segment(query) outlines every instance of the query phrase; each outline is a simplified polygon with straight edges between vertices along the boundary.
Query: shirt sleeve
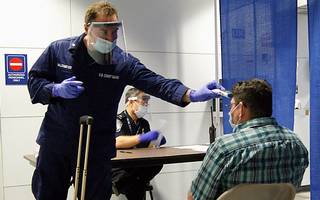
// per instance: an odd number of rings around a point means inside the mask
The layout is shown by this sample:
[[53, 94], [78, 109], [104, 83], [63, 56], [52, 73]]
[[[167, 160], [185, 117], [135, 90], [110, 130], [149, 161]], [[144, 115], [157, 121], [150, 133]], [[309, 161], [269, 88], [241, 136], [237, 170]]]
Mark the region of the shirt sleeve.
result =
[[35, 63], [29, 72], [28, 87], [29, 92], [32, 103], [36, 103], [49, 104], [51, 100], [52, 96], [52, 88], [54, 84], [53, 81], [54, 81], [55, 73], [55, 68], [52, 64], [53, 56], [52, 45], [50, 45], [42, 54]]
[[115, 137], [117, 137], [123, 134], [123, 122], [119, 119], [117, 117], [116, 122], [116, 130]]
[[192, 182], [191, 187], [191, 192], [193, 195], [194, 200], [214, 199], [218, 198], [217, 197], [219, 188], [222, 175], [223, 175], [226, 162], [224, 154], [225, 153], [220, 150], [218, 141], [211, 145], [208, 149], [205, 157], [196, 177]]

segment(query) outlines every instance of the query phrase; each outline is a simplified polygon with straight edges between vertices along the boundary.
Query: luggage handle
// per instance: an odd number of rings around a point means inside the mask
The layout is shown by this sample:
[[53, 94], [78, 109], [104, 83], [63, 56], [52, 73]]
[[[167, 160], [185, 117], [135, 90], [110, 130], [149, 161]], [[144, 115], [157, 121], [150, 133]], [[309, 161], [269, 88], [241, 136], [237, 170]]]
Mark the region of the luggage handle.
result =
[[81, 197], [81, 200], [84, 200], [85, 196], [86, 185], [87, 171], [88, 158], [89, 152], [89, 148], [91, 131], [91, 127], [93, 123], [93, 117], [85, 115], [85, 116], [80, 117], [80, 130], [79, 141], [77, 159], [76, 171], [75, 184], [75, 189], [74, 193], [73, 200], [76, 200], [77, 198], [78, 189], [79, 185], [80, 177], [79, 178], [80, 172], [80, 167], [81, 151], [82, 143], [83, 129], [84, 125], [87, 125], [88, 126], [87, 131], [87, 137], [85, 151], [84, 165], [82, 177]]
[[80, 124], [88, 125], [92, 125], [93, 123], [93, 117], [86, 115], [85, 116], [81, 116], [80, 119]]

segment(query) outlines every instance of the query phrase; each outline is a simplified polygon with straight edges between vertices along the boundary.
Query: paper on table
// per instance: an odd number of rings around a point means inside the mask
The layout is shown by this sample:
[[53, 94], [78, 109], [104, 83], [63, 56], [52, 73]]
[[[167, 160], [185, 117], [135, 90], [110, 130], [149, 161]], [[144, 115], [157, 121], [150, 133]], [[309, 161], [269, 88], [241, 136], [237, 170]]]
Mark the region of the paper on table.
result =
[[166, 132], [167, 124], [167, 120], [163, 119], [158, 119], [157, 122], [157, 124], [152, 125], [152, 129], [155, 130], [157, 130], [162, 133]]
[[160, 145], [162, 140], [164, 136], [160, 133], [159, 134], [156, 140], [151, 141], [149, 146], [157, 148], [160, 148]]
[[195, 151], [197, 151], [206, 152], [208, 148], [208, 145], [190, 145], [188, 146], [181, 146], [175, 147], [173, 148], [184, 149], [191, 149]]

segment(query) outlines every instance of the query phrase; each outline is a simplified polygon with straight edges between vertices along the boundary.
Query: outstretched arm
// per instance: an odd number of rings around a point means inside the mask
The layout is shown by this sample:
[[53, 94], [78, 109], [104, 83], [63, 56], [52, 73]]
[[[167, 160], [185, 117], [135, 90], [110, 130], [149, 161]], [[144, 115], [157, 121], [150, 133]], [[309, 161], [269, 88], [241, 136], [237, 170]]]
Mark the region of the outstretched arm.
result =
[[224, 89], [220, 84], [215, 81], [212, 81], [208, 83], [201, 88], [197, 90], [194, 90], [188, 89], [183, 96], [183, 102], [187, 103], [194, 102], [200, 102], [207, 101], [214, 98], [218, 98], [220, 95], [220, 94], [216, 92], [220, 90], [215, 90], [218, 89], [224, 90]]

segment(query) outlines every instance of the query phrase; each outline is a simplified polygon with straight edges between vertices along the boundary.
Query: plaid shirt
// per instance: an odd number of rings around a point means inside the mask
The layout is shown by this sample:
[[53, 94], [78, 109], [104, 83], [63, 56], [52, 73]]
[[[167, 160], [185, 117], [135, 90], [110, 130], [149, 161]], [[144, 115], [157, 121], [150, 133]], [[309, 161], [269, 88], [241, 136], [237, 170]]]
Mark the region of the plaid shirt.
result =
[[240, 124], [233, 129], [233, 134], [226, 135], [218, 138], [208, 149], [205, 157], [196, 178], [192, 183], [191, 187], [191, 191], [195, 200], [211, 200], [216, 198], [225, 191], [241, 183], [291, 183], [297, 187], [300, 186], [303, 176], [305, 170], [308, 165], [308, 152], [303, 144], [293, 132], [288, 129], [278, 125], [274, 118], [266, 117], [262, 118], [256, 118]]

